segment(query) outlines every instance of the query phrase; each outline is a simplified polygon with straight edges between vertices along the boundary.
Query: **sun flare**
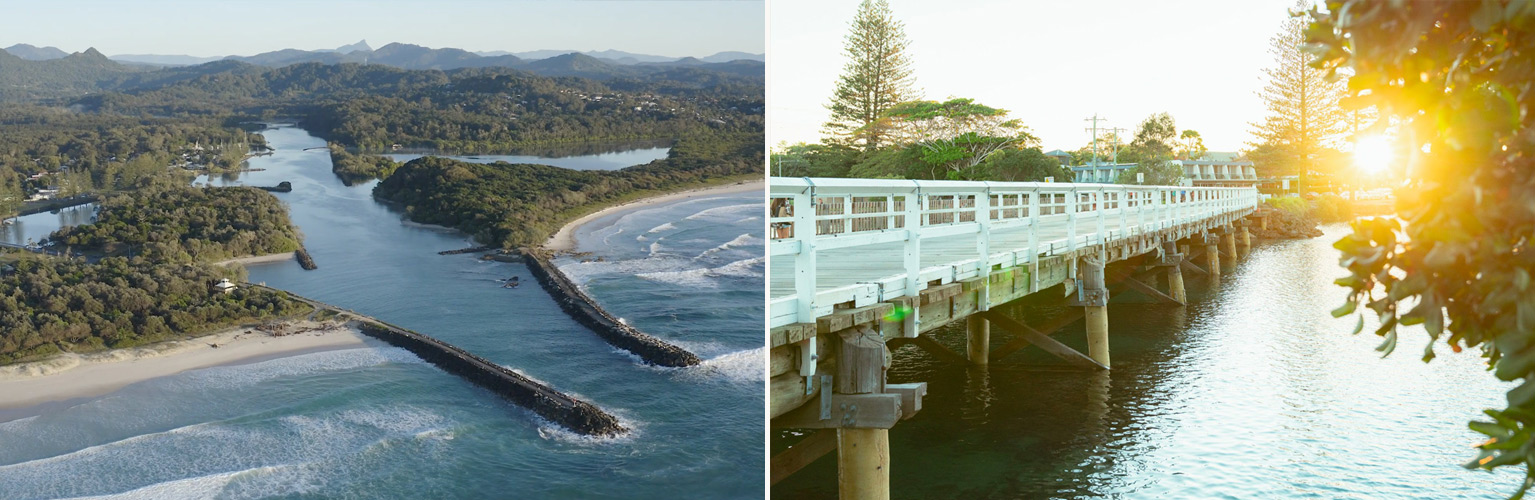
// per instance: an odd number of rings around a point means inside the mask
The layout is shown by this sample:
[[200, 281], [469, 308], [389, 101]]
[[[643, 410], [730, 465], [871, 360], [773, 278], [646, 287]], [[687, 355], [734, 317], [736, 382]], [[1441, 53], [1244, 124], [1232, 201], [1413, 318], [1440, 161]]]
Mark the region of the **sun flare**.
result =
[[1373, 174], [1382, 172], [1392, 163], [1394, 156], [1389, 139], [1383, 136], [1374, 135], [1361, 138], [1355, 143], [1354, 154], [1354, 162], [1356, 166], [1362, 173]]

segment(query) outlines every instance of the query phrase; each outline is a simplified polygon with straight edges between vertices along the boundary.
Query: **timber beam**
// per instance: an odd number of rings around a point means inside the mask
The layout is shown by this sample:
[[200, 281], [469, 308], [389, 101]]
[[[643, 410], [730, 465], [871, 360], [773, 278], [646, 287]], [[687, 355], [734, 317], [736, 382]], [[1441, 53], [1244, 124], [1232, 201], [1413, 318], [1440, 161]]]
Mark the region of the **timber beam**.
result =
[[1018, 321], [996, 312], [989, 311], [982, 313], [987, 319], [1003, 329], [1013, 332], [1023, 341], [1036, 346], [1074, 366], [1091, 370], [1106, 370], [1108, 367], [1045, 334], [1035, 330]]

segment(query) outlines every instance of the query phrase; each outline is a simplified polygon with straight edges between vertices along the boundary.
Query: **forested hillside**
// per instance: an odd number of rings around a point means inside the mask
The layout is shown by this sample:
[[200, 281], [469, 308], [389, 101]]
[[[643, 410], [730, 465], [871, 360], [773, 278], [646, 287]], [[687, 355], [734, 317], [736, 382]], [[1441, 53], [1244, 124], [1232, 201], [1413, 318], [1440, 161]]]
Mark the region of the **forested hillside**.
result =
[[563, 223], [595, 207], [661, 191], [696, 186], [762, 172], [762, 134], [683, 138], [671, 151], [669, 158], [616, 171], [581, 171], [542, 165], [479, 164], [429, 156], [407, 162], [374, 188], [374, 197], [403, 205], [413, 221], [454, 227], [475, 236], [479, 242], [508, 248], [540, 244]]

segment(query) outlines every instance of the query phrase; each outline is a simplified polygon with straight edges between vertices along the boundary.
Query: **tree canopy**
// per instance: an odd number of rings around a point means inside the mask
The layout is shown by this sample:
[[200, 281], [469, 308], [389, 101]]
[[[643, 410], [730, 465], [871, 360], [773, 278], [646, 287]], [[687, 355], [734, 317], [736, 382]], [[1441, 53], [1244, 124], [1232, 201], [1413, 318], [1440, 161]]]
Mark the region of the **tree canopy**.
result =
[[[1253, 133], [1258, 141], [1249, 145], [1255, 148], [1267, 145], [1269, 152], [1284, 152], [1293, 156], [1269, 156], [1267, 160], [1278, 164], [1266, 165], [1262, 169], [1298, 175], [1303, 184], [1310, 171], [1319, 169], [1318, 157], [1341, 140], [1347, 129], [1348, 118], [1338, 102], [1346, 93], [1342, 82], [1328, 78], [1327, 72], [1309, 64], [1313, 58], [1303, 47], [1307, 25], [1305, 18], [1292, 17], [1285, 22], [1271, 40], [1270, 54], [1274, 57], [1274, 64], [1264, 70], [1267, 82], [1259, 94], [1265, 105], [1267, 115], [1262, 121], [1253, 124]], [[1311, 0], [1297, 0], [1296, 9], [1301, 12], [1311, 7]]]
[[886, 144], [890, 126], [886, 119], [887, 111], [896, 105], [917, 98], [903, 23], [895, 19], [886, 0], [862, 0], [844, 44], [844, 52], [848, 59], [830, 102], [827, 106], [832, 118], [824, 126], [836, 143], [871, 151]]

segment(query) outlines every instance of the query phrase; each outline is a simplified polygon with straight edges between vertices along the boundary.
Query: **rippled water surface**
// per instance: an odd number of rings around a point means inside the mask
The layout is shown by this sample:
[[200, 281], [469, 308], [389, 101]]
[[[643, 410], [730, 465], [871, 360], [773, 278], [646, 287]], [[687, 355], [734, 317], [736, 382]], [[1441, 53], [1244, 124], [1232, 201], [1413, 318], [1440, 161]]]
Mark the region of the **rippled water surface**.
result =
[[[294, 261], [251, 265], [249, 279], [371, 315], [439, 338], [587, 400], [617, 415], [636, 432], [623, 438], [594, 440], [575, 436], [400, 349], [379, 345], [193, 371], [129, 386], [111, 395], [0, 425], [0, 499], [107, 496], [129, 498], [677, 498], [680, 491], [708, 491], [713, 498], [759, 498], [762, 492], [761, 267], [708, 280], [708, 293], [663, 279], [622, 277], [617, 270], [578, 275], [606, 307], [644, 331], [697, 349], [706, 360], [702, 367], [663, 369], [641, 365], [566, 316], [520, 264], [482, 262], [473, 255], [438, 256], [437, 252], [471, 245], [462, 234], [403, 223], [400, 214], [370, 199], [371, 182], [347, 188], [333, 176], [326, 151], [302, 151], [325, 143], [296, 128], [265, 131], [277, 154], [250, 161], [260, 171], [211, 181], [215, 184], [293, 185], [293, 192], [275, 194], [287, 203], [319, 270], [303, 272]], [[714, 208], [750, 203], [749, 197], [660, 205], [628, 220], [688, 226]], [[722, 246], [761, 223], [732, 218], [674, 241], [679, 252]], [[582, 247], [611, 262], [642, 260], [629, 245], [605, 246], [593, 239]], [[639, 265], [653, 273], [688, 271], [694, 260]], [[699, 266], [722, 267], [746, 257], [721, 250], [720, 260], [698, 259]], [[519, 275], [527, 285], [504, 290], [498, 280]]]
[[[1482, 440], [1465, 426], [1485, 408], [1499, 406], [1509, 386], [1495, 381], [1472, 351], [1456, 355], [1442, 345], [1433, 364], [1420, 362], [1426, 333], [1406, 328], [1396, 354], [1380, 360], [1374, 335], [1348, 336], [1354, 319], [1334, 320], [1328, 312], [1341, 303], [1342, 290], [1330, 282], [1342, 274], [1331, 246], [1347, 229], [1335, 224], [1319, 239], [1262, 243], [1218, 284], [1186, 273], [1191, 304], [1185, 309], [1157, 304], [1111, 304], [1112, 373], [1094, 374], [1054, 369], [1052, 359], [1031, 348], [980, 371], [945, 363], [911, 346], [899, 350], [891, 382], [928, 381], [931, 387], [920, 414], [891, 430], [893, 498], [1138, 498], [1501, 499], [1513, 492], [1524, 471], [1466, 471], [1458, 465], [1475, 456], [1469, 445]], [[773, 488], [774, 498], [836, 498], [835, 459], [830, 455]], [[1008, 311], [1037, 323], [1054, 316], [1062, 308], [1023, 306]], [[943, 329], [938, 339], [963, 354], [965, 333], [960, 324]], [[1084, 327], [1080, 321], [1055, 335], [1085, 353]], [[993, 346], [1011, 340], [993, 326]]]

